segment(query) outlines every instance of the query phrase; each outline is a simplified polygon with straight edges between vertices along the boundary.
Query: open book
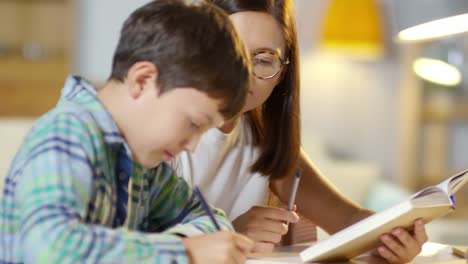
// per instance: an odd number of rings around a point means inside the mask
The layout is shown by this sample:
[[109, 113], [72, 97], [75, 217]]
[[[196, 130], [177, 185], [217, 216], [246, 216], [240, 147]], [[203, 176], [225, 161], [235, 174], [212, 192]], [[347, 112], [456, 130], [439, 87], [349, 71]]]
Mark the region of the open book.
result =
[[426, 188], [416, 193], [406, 200], [381, 212], [375, 214], [348, 227], [300, 252], [301, 261], [308, 262], [330, 261], [348, 259], [352, 258], [368, 251], [380, 245], [379, 235], [390, 231], [394, 228], [401, 227], [411, 231], [414, 221], [419, 218], [424, 219], [426, 223], [438, 217], [445, 215], [455, 209], [455, 198], [454, 193], [465, 184], [468, 179], [468, 169], [462, 172], [453, 176], [437, 185]]

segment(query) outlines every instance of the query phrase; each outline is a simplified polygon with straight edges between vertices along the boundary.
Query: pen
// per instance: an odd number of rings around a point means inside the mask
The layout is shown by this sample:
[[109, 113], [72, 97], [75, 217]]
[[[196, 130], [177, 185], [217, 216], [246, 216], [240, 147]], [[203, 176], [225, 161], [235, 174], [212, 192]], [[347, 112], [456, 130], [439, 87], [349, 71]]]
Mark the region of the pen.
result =
[[[300, 180], [302, 173], [303, 172], [299, 169], [297, 169], [295, 174], [294, 181], [292, 187], [292, 189], [290, 195], [288, 207], [288, 210], [291, 211], [293, 210], [294, 203]], [[289, 225], [289, 221], [288, 220], [287, 225]]]
[[217, 231], [221, 231], [221, 229], [214, 216], [210, 208], [207, 203], [198, 187], [199, 186], [196, 186], [193, 191], [198, 197], [200, 201], [203, 208], [208, 215], [211, 220]]

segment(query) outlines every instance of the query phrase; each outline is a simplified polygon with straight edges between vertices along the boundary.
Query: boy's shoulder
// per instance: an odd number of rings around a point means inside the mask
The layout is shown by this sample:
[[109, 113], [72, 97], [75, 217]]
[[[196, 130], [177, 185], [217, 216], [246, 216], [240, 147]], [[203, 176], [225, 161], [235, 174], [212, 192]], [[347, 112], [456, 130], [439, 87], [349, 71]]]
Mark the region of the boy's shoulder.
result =
[[66, 145], [71, 145], [75, 144], [80, 146], [89, 151], [95, 148], [96, 143], [100, 140], [102, 132], [99, 126], [90, 111], [77, 105], [71, 104], [57, 106], [39, 118], [34, 124], [24, 141], [24, 147], [27, 149], [34, 147], [40, 144], [55, 142], [59, 142]]
[[55, 164], [59, 164], [57, 159], [69, 157], [83, 161], [90, 164], [102, 158], [105, 148], [105, 143], [103, 138], [100, 134], [99, 127], [93, 119], [91, 114], [87, 111], [76, 106], [68, 107], [59, 106], [51, 110], [39, 118], [25, 137], [16, 155], [10, 168], [9, 173], [16, 173], [22, 171], [25, 166], [32, 160], [36, 160], [37, 164], [42, 164], [43, 168], [52, 168]]
[[65, 126], [69, 129], [81, 129], [86, 130], [89, 132], [96, 132], [100, 130], [99, 126], [96, 121], [91, 112], [87, 109], [77, 104], [67, 103], [69, 104], [64, 104], [58, 105], [42, 116], [38, 119], [34, 126], [35, 127], [49, 128], [59, 126]]

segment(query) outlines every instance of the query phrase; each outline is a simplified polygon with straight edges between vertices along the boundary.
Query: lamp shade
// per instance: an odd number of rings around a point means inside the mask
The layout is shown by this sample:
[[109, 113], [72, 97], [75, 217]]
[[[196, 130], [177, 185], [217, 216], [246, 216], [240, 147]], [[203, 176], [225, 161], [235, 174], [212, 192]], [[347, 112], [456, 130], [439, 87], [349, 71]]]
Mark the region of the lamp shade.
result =
[[395, 0], [394, 5], [395, 24], [397, 31], [396, 40], [400, 42], [415, 42], [436, 39], [468, 31], [468, 0], [463, 0]]
[[383, 45], [381, 20], [379, 7], [376, 0], [331, 0], [324, 20], [321, 43], [323, 47], [327, 49], [341, 52], [350, 55], [358, 57], [380, 57], [384, 49]]

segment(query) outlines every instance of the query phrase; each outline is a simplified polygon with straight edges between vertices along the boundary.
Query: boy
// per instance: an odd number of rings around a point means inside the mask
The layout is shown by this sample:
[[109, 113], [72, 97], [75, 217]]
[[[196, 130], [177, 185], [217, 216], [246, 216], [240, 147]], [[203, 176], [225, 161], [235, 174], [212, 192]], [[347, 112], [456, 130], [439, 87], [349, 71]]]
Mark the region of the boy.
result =
[[[185, 182], [176, 176], [166, 162], [183, 150], [193, 151], [202, 133], [236, 114], [242, 107], [246, 97], [249, 72], [248, 56], [226, 15], [213, 6], [185, 4], [181, 1], [165, 1], [159, 0], [147, 4], [134, 12], [123, 25], [118, 46], [114, 55], [111, 77], [102, 90], [98, 91], [84, 79], [74, 76], [68, 78], [57, 106], [37, 121], [18, 152], [8, 173], [0, 208], [0, 263], [93, 263], [97, 262], [116, 263], [134, 262], [157, 263], [242, 263], [254, 244], [242, 235], [224, 231], [206, 235], [202, 234], [214, 231], [214, 226]], [[212, 209], [223, 230], [233, 229], [220, 210]]]

